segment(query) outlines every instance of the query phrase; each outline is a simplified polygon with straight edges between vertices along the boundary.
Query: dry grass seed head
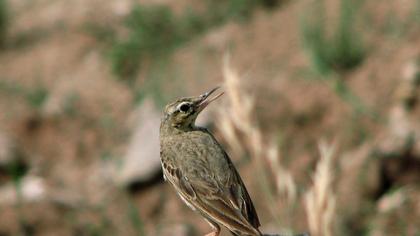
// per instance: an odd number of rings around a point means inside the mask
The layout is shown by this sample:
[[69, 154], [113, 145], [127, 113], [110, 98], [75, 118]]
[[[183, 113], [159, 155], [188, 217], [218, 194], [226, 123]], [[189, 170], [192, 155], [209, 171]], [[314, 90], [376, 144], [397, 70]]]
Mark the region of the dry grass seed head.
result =
[[332, 187], [333, 176], [332, 167], [332, 159], [335, 148], [334, 145], [329, 146], [325, 142], [321, 142], [319, 146], [321, 157], [316, 168], [313, 181], [314, 181], [313, 186], [305, 196], [307, 216], [310, 230], [313, 235], [318, 236], [323, 235], [328, 236], [332, 235], [332, 228], [336, 202]]

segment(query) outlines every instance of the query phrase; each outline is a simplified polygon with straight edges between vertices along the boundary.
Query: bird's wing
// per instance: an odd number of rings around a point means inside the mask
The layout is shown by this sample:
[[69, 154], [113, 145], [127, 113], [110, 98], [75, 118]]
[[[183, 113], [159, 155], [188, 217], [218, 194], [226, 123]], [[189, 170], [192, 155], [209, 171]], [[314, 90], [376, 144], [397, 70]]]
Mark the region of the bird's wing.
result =
[[258, 228], [260, 225], [259, 220], [251, 199], [238, 173], [232, 164], [228, 162], [229, 166], [229, 171], [224, 172], [227, 178], [225, 178], [226, 182], [217, 184], [223, 185], [217, 191], [206, 192], [207, 187], [201, 186], [203, 185], [193, 183], [192, 186], [196, 191], [200, 205], [204, 211], [210, 214], [232, 230], [253, 235], [258, 234]]
[[[228, 158], [233, 174], [237, 180], [229, 184], [230, 185], [233, 192], [233, 196], [237, 199], [241, 200], [243, 204], [241, 208], [241, 212], [254, 227], [257, 228], [261, 225], [260, 224], [258, 216], [252, 201], [248, 192], [239, 174], [236, 169], [231, 162]], [[228, 159], [226, 152], [225, 154]]]
[[[198, 158], [194, 159], [194, 165], [189, 169], [182, 169], [167, 165], [163, 165], [166, 177], [177, 189], [182, 198], [190, 205], [197, 209], [206, 215], [233, 230], [253, 235], [258, 234], [259, 220], [251, 199], [241, 178], [227, 155], [214, 139], [214, 141], [217, 145], [216, 150], [201, 150], [213, 145], [198, 145], [195, 150], [200, 155], [210, 155], [205, 158]], [[214, 160], [215, 158], [219, 159], [218, 163], [224, 168], [218, 172], [213, 169], [206, 160]]]

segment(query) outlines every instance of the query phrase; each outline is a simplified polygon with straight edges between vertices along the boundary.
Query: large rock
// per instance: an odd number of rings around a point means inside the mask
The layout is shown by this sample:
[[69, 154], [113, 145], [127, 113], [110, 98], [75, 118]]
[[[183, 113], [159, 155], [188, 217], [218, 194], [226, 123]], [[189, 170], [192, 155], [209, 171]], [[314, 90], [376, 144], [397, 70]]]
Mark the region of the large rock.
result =
[[160, 114], [156, 109], [152, 101], [146, 98], [143, 103], [138, 108], [136, 112], [137, 116], [136, 121], [137, 125], [131, 139], [125, 156], [123, 159], [122, 167], [117, 171], [117, 182], [124, 186], [131, 186], [135, 184], [147, 183], [157, 179], [161, 172], [159, 152], [159, 138]]

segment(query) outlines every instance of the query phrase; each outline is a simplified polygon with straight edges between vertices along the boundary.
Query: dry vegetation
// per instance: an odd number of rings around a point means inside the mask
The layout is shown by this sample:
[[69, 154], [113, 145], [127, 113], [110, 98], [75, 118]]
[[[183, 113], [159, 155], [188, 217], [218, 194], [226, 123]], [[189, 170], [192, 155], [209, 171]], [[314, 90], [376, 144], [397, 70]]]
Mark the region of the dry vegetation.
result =
[[[273, 172], [274, 186], [274, 191], [266, 188], [267, 199], [275, 206], [275, 197], [271, 196], [274, 192], [278, 195], [283, 197], [287, 204], [293, 205], [296, 200], [296, 187], [291, 173], [283, 167], [279, 160], [278, 148], [274, 140], [265, 140], [262, 132], [256, 120], [255, 100], [253, 96], [245, 92], [241, 87], [241, 81], [239, 75], [231, 66], [229, 60], [229, 56], [225, 56], [223, 69], [224, 81], [224, 87], [229, 98], [229, 106], [224, 107], [219, 110], [218, 123], [220, 123], [219, 130], [228, 146], [232, 148], [232, 155], [239, 157], [247, 155], [251, 158], [254, 166], [258, 167], [261, 173], [268, 171]], [[267, 178], [272, 176], [262, 176], [263, 180], [262, 183], [267, 185]], [[279, 217], [274, 207], [272, 210], [273, 217]], [[292, 229], [285, 229], [289, 231]]]
[[321, 155], [321, 159], [317, 165], [313, 180], [313, 185], [306, 195], [305, 197], [306, 209], [310, 231], [313, 235], [323, 235], [328, 236], [335, 235], [333, 228], [334, 227], [335, 213], [335, 205], [336, 203], [335, 196], [332, 185], [334, 178], [332, 159], [333, 155], [334, 147], [329, 147], [326, 143], [321, 143], [319, 148]]
[[233, 159], [252, 197], [262, 222], [262, 232], [283, 234], [309, 232], [314, 236], [345, 235], [402, 235], [415, 236], [420, 234], [420, 121], [420, 0], [375, 1], [328, 0], [303, 1], [261, 0], [197, 1], [187, 0], [176, 1], [18, 0], [0, 0], [0, 235], [155, 235], [196, 236], [208, 231], [208, 225], [182, 204], [172, 189], [162, 181], [153, 135], [163, 104], [180, 96], [196, 95], [222, 83], [227, 95], [211, 105], [200, 121], [212, 130]]

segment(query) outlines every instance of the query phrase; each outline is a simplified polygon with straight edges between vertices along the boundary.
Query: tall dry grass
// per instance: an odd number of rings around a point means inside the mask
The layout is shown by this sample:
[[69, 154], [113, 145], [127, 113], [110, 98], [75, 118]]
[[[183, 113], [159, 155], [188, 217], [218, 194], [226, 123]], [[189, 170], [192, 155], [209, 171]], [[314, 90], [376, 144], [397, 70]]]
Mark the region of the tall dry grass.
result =
[[[241, 157], [248, 155], [256, 166], [259, 167], [262, 173], [266, 172], [264, 164], [269, 166], [273, 175], [276, 188], [275, 191], [276, 196], [281, 196], [286, 203], [285, 205], [291, 205], [296, 201], [297, 195], [297, 191], [294, 179], [290, 172], [282, 166], [280, 159], [279, 150], [274, 139], [266, 139], [259, 126], [256, 116], [255, 101], [255, 97], [241, 86], [242, 82], [238, 73], [233, 68], [230, 63], [228, 54], [224, 59], [223, 69], [224, 81], [224, 86], [228, 99], [228, 105], [220, 109], [218, 117], [220, 125], [219, 130], [234, 156]], [[277, 209], [271, 208], [274, 216], [278, 217]], [[273, 204], [276, 204], [273, 195], [270, 199]]]
[[[276, 205], [279, 198], [283, 202], [282, 206], [290, 206], [297, 202], [305, 202], [308, 225], [311, 235], [318, 236], [329, 236], [333, 235], [334, 214], [336, 206], [336, 202], [334, 192], [332, 186], [334, 177], [333, 173], [332, 158], [334, 150], [334, 146], [329, 146], [325, 142], [321, 142], [319, 146], [321, 157], [317, 165], [313, 179], [313, 184], [309, 190], [303, 195], [299, 195], [297, 191], [297, 187], [291, 172], [282, 165], [281, 159], [278, 146], [273, 138], [267, 138], [260, 129], [256, 115], [255, 102], [255, 97], [243, 88], [244, 83], [236, 70], [231, 66], [228, 54], [224, 59], [223, 69], [224, 81], [224, 86], [228, 99], [228, 105], [220, 108], [217, 118], [220, 124], [219, 131], [230, 148], [231, 151], [234, 156], [241, 157], [248, 155], [253, 163], [259, 168], [260, 173], [267, 173], [267, 166], [272, 173], [271, 177], [267, 175], [263, 178], [273, 178], [275, 183], [275, 197], [266, 192], [268, 196], [269, 204]], [[278, 212], [287, 210], [270, 206], [273, 216], [279, 220]], [[268, 192], [272, 192], [271, 188]]]
[[334, 146], [328, 146], [325, 142], [321, 142], [319, 146], [320, 154], [321, 156], [316, 168], [313, 178], [313, 187], [306, 193], [305, 198], [307, 218], [311, 235], [316, 236], [333, 236], [334, 217], [336, 205], [336, 200], [332, 185], [334, 176], [333, 173], [332, 159], [334, 152]]

